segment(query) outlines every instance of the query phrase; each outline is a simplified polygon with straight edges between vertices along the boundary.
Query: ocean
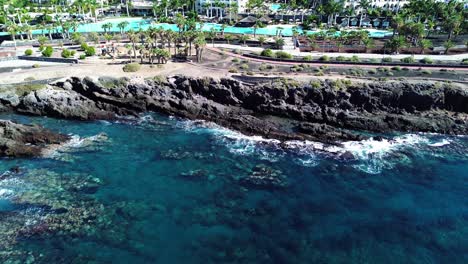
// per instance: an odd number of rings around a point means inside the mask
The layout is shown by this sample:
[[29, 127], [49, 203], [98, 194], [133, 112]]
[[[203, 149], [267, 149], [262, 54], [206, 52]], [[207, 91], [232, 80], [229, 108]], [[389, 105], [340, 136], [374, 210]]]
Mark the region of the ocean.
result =
[[386, 139], [373, 139], [330, 146], [314, 142], [279, 142], [258, 137], [251, 137], [201, 121], [191, 121], [149, 113], [137, 118], [126, 118], [120, 121], [99, 121], [87, 122], [4, 114], [0, 118], [41, 125], [52, 130], [71, 135], [72, 139], [67, 145], [50, 151], [46, 158], [22, 159], [4, 158], [0, 160], [0, 262], [5, 263], [321, 263], [468, 263], [468, 137], [418, 133], [384, 135]]

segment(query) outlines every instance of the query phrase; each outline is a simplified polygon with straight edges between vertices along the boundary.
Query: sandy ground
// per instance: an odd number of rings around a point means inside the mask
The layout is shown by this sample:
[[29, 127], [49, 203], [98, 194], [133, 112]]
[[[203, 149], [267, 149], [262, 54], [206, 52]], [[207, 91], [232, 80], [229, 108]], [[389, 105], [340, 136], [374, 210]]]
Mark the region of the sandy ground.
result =
[[[206, 76], [217, 78], [229, 77], [234, 75], [228, 72], [230, 66], [226, 66], [232, 61], [233, 57], [239, 57], [242, 59], [247, 59], [235, 54], [227, 53], [228, 56], [221, 56], [219, 50], [207, 47], [205, 54], [205, 62], [202, 64], [169, 62], [164, 65], [155, 65], [152, 67], [147, 64], [143, 64], [141, 69], [135, 73], [127, 73], [122, 70], [125, 60], [117, 60], [113, 61], [110, 59], [89, 58], [78, 64], [48, 63], [18, 60], [14, 61], [0, 62], [0, 85], [20, 83], [33, 80], [41, 80], [60, 79], [75, 76], [83, 77], [87, 76], [96, 77], [107, 76], [120, 78], [121, 77], [134, 77], [147, 78], [157, 76], [184, 75], [194, 77], [201, 77]], [[268, 78], [276, 76], [292, 78], [299, 81], [309, 81], [312, 79], [342, 79], [346, 76], [331, 73], [324, 76], [315, 76], [309, 73], [280, 73], [280, 75], [272, 72], [268, 74]], [[250, 59], [248, 60], [252, 63], [265, 63]], [[32, 68], [33, 64], [40, 64], [40, 68]], [[353, 77], [352, 79], [358, 79], [365, 82], [370, 80]], [[421, 81], [421, 78], [416, 78], [406, 81]], [[19, 67], [12, 72], [11, 68]], [[273, 62], [266, 62], [267, 65]]]
[[[6, 72], [0, 73], [0, 84], [10, 84], [23, 82], [27, 80], [41, 80], [63, 78], [74, 76], [90, 76], [97, 77], [101, 76], [124, 77], [141, 77], [145, 78], [160, 75], [171, 75], [182, 74], [195, 77], [206, 76], [211, 76], [217, 78], [225, 77], [227, 73], [225, 70], [211, 69], [208, 70], [200, 66], [197, 66], [186, 63], [176, 63], [170, 62], [160, 67], [155, 65], [152, 69], [149, 65], [142, 65], [141, 70], [135, 73], [126, 73], [122, 70], [123, 64], [117, 61], [113, 62], [110, 60], [96, 60], [91, 62], [87, 62], [82, 64], [59, 64], [47, 65], [43, 64], [38, 68], [32, 68], [32, 65], [38, 63], [27, 61], [14, 61], [9, 64], [24, 67], [29, 65], [31, 68], [27, 69], [23, 69], [13, 72]], [[4, 66], [2, 61], [0, 68]]]

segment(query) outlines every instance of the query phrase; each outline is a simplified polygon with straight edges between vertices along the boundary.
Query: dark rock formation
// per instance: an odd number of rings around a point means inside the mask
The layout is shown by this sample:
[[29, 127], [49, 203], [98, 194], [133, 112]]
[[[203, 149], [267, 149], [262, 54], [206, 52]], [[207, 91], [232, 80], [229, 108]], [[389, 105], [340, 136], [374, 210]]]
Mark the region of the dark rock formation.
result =
[[379, 82], [360, 84], [346, 84], [330, 81], [321, 82], [318, 89], [316, 84], [300, 84], [291, 80], [282, 80], [254, 85], [242, 83], [232, 79], [215, 80], [210, 78], [192, 78], [180, 76], [176, 76], [165, 79], [150, 80], [130, 79], [109, 79], [73, 78], [53, 84], [45, 89], [32, 92], [21, 98], [19, 104], [14, 108], [21, 113], [87, 120], [92, 119], [111, 119], [121, 115], [134, 115], [147, 111], [154, 111], [191, 119], [203, 119], [240, 131], [248, 135], [256, 135], [283, 140], [311, 140], [331, 143], [340, 140], [358, 140], [363, 138], [354, 131], [364, 130], [374, 132], [411, 131], [433, 132], [452, 134], [468, 134], [468, 90], [450, 84], [436, 85], [431, 83]]
[[38, 126], [34, 126], [17, 124], [13, 122], [4, 120], [0, 120], [0, 156], [21, 157], [30, 157], [42, 155], [44, 149], [51, 144], [59, 144], [64, 142], [70, 138], [64, 135], [58, 134]]

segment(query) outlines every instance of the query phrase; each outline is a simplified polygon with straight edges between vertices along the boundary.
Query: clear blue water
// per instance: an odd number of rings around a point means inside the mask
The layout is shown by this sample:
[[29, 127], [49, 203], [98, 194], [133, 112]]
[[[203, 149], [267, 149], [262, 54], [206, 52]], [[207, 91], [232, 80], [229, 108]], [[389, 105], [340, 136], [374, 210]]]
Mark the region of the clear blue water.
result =
[[[73, 144], [44, 159], [0, 159], [0, 174], [17, 165], [22, 171], [0, 180], [0, 236], [3, 242], [7, 231], [19, 226], [29, 226], [38, 232], [29, 237], [19, 236], [15, 244], [8, 248], [0, 248], [0, 260], [24, 260], [32, 257], [39, 263], [468, 263], [468, 225], [468, 138], [421, 134], [395, 135], [392, 141], [347, 142], [344, 147], [326, 147], [312, 143], [290, 142], [288, 150], [280, 149], [272, 142], [267, 142], [207, 124], [201, 124], [152, 114], [141, 118], [122, 122], [84, 122], [57, 120], [49, 118], [2, 115], [21, 122], [41, 124], [51, 129], [74, 136]], [[48, 208], [42, 203], [68, 209], [94, 206], [98, 213], [97, 221], [75, 225], [80, 232], [70, 233], [65, 231], [41, 232], [41, 223], [51, 214], [59, 217], [63, 215]], [[269, 168], [285, 184], [281, 186], [244, 184], [258, 165]], [[75, 187], [90, 178], [102, 184], [96, 190]], [[336, 154], [347, 150], [358, 158], [353, 161], [341, 161]], [[108, 136], [101, 141], [85, 142], [102, 133]], [[76, 217], [80, 219], [87, 214], [80, 210]], [[10, 255], [3, 252], [17, 252]]]
[[[177, 25], [164, 23], [154, 23], [149, 20], [147, 20], [140, 18], [135, 18], [131, 19], [125, 18], [127, 19], [115, 19], [102, 21], [95, 23], [80, 24], [76, 31], [81, 33], [98, 32], [104, 32], [102, 25], [106, 23], [110, 23], [113, 25], [110, 31], [113, 32], [120, 32], [120, 29], [116, 26], [122, 21], [129, 21], [129, 26], [125, 29], [138, 31], [139, 29], [146, 30], [151, 27], [156, 28], [162, 28], [166, 30], [179, 31]], [[264, 28], [257, 28], [256, 34], [262, 35], [275, 36], [278, 34], [278, 30], [281, 30], [281, 35], [289, 37], [293, 35], [293, 27], [291, 26], [281, 28], [274, 26], [269, 26]], [[234, 27], [230, 26], [225, 28], [225, 33], [238, 34], [254, 34], [254, 29], [247, 27]], [[383, 30], [374, 30], [369, 33], [370, 37], [380, 38], [392, 34], [391, 32]], [[203, 31], [210, 31], [213, 27], [220, 33], [222, 24], [209, 23], [205, 23], [203, 27]], [[33, 34], [37, 35], [43, 33], [41, 30], [33, 30]], [[306, 34], [312, 34], [318, 31], [306, 31]], [[6, 32], [0, 32], [0, 36], [9, 34]], [[302, 33], [303, 31], [299, 26], [298, 32]], [[47, 34], [47, 29], [43, 31]]]
[[270, 6], [270, 10], [275, 11], [277, 11], [281, 9], [281, 4], [271, 4]]

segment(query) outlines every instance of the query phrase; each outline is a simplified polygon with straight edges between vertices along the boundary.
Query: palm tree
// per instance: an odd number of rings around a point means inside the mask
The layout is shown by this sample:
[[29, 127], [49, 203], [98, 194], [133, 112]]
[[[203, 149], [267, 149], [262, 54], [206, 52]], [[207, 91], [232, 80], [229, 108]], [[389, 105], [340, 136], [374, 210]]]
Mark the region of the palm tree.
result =
[[360, 0], [357, 6], [357, 7], [361, 9], [360, 14], [360, 16], [359, 27], [363, 26], [362, 25], [363, 14], [367, 14], [368, 10], [371, 6], [371, 5], [370, 1], [366, 0]]
[[421, 49], [421, 54], [424, 54], [424, 50], [432, 47], [432, 42], [430, 40], [426, 39], [421, 39], [420, 41], [419, 39], [418, 45]]
[[221, 35], [224, 36], [225, 32], [225, 30], [227, 26], [226, 24], [222, 24], [221, 27]]
[[267, 39], [263, 36], [259, 36], [258, 39], [257, 39], [261, 47], [263, 47], [263, 45], [266, 41]]
[[455, 43], [454, 43], [450, 40], [448, 40], [444, 42], [443, 45], [445, 49], [445, 52], [443, 53], [448, 54], [449, 49], [453, 48], [454, 46], [455, 48]]
[[406, 40], [404, 36], [397, 36], [393, 38], [385, 43], [385, 47], [391, 48], [392, 52], [399, 53], [399, 50], [406, 45]]
[[109, 29], [109, 32], [113, 25], [111, 24], [113, 23], [108, 22], [109, 23], [105, 23], [101, 26], [104, 31], [104, 34], [106, 34]]
[[123, 21], [117, 24], [118, 29], [119, 27], [120, 33], [123, 36], [125, 29], [129, 24], [129, 22], [127, 21]]
[[230, 34], [226, 34], [224, 37], [224, 38], [227, 42], [228, 46], [229, 45], [231, 40], [233, 39], [233, 36]]
[[284, 47], [285, 42], [283, 38], [279, 37], [275, 37], [274, 40], [275, 40], [275, 44], [277, 48], [277, 49], [281, 49], [282, 47], [283, 45]]
[[238, 36], [239, 41], [242, 41], [244, 46], [246, 46], [246, 41], [250, 39], [251, 38], [247, 35], [243, 34]]
[[19, 30], [18, 26], [17, 25], [12, 23], [8, 23], [7, 26], [7, 30], [10, 34], [13, 42], [14, 42], [15, 50], [16, 48], [16, 35], [18, 34]]
[[[135, 32], [133, 30], [129, 30], [127, 34], [131, 43], [132, 43], [132, 48], [135, 61], [136, 59], [136, 46], [138, 41], [139, 35]], [[132, 62], [132, 58], [130, 55], [130, 62]]]
[[202, 56], [204, 48], [206, 45], [205, 35], [201, 33], [200, 32], [194, 42], [196, 51], [197, 62], [202, 62]]
[[362, 41], [364, 45], [365, 49], [365, 53], [367, 53], [370, 48], [374, 48], [375, 47], [375, 43], [374, 39], [368, 37], [368, 38], [363, 39], [363, 41]]
[[207, 33], [208, 37], [211, 41], [214, 48], [214, 39], [215, 39], [217, 34], [215, 29], [214, 28], [210, 28], [212, 29]]

